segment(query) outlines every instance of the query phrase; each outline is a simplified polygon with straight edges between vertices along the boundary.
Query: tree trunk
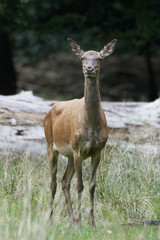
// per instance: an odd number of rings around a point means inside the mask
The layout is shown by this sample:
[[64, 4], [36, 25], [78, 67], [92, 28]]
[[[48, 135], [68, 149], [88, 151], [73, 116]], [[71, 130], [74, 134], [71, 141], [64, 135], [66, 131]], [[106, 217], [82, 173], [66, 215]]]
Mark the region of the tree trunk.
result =
[[148, 77], [149, 85], [148, 83], [149, 90], [148, 94], [150, 95], [148, 96], [150, 101], [153, 101], [158, 98], [158, 90], [157, 86], [154, 72], [152, 63], [151, 59], [150, 44], [147, 44], [147, 46], [145, 52], [145, 58], [147, 66], [148, 73]]
[[16, 76], [13, 64], [12, 58], [12, 54], [10, 42], [9, 35], [8, 33], [1, 33], [0, 36], [0, 94], [5, 95], [11, 95], [16, 93]]

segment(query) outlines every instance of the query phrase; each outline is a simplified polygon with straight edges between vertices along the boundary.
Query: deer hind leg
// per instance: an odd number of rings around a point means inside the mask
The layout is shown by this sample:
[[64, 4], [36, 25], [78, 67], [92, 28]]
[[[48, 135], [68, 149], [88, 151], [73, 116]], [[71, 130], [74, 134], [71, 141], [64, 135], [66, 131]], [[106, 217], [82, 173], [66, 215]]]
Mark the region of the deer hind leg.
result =
[[81, 202], [82, 194], [84, 186], [83, 187], [82, 171], [82, 160], [77, 151], [75, 151], [74, 154], [74, 163], [77, 179], [77, 185], [78, 201], [77, 217], [76, 221], [79, 228], [80, 226], [81, 228]]
[[64, 194], [66, 202], [69, 215], [70, 220], [70, 224], [73, 225], [75, 224], [75, 218], [73, 212], [72, 204], [70, 194], [70, 183], [73, 176], [75, 172], [74, 163], [72, 158], [69, 158], [68, 161], [68, 165], [65, 173], [62, 179], [62, 187]]
[[51, 144], [47, 144], [47, 150], [48, 158], [50, 166], [51, 180], [51, 207], [50, 218], [50, 222], [52, 223], [53, 207], [54, 199], [56, 191], [57, 185], [57, 178], [56, 180], [57, 170], [58, 156], [58, 152], [53, 149], [53, 145]]
[[89, 220], [88, 222], [90, 227], [95, 227], [94, 210], [94, 195], [96, 183], [96, 176], [97, 170], [100, 160], [100, 155], [101, 157], [100, 153], [94, 156], [92, 156], [91, 161], [91, 165], [90, 182], [89, 186], [90, 198], [90, 209]]

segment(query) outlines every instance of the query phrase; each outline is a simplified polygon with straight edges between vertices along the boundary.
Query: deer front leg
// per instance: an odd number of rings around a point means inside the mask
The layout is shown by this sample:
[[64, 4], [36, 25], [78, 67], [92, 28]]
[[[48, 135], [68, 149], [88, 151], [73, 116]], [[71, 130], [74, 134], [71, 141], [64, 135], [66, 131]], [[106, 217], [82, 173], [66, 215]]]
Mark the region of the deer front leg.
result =
[[77, 179], [77, 185], [78, 201], [77, 217], [76, 222], [77, 220], [77, 224], [80, 228], [81, 226], [81, 202], [82, 194], [84, 186], [83, 187], [82, 172], [82, 160], [80, 156], [76, 150], [74, 153], [74, 165], [76, 173]]
[[75, 172], [74, 164], [73, 159], [68, 159], [68, 165], [65, 173], [62, 180], [62, 187], [64, 194], [66, 202], [69, 215], [70, 220], [70, 224], [73, 225], [75, 224], [75, 218], [73, 213], [72, 202], [71, 204], [70, 189], [70, 183], [73, 176]]
[[98, 155], [92, 156], [91, 161], [91, 167], [90, 182], [89, 186], [90, 198], [90, 209], [89, 220], [88, 222], [90, 227], [95, 227], [96, 225], [95, 226], [94, 211], [94, 195], [96, 183], [96, 176], [97, 170], [100, 160], [101, 153], [96, 154]]

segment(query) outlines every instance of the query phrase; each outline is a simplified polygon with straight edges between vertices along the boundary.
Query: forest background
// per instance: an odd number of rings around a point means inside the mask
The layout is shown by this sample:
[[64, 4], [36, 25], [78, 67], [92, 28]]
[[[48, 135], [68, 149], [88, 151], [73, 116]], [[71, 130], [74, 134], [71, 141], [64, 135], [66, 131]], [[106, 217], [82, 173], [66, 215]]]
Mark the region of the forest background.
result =
[[79, 43], [84, 50], [94, 49], [99, 51], [107, 42], [113, 39], [119, 39], [115, 53], [107, 60], [102, 64], [101, 83], [102, 100], [121, 101], [152, 101], [159, 97], [160, 85], [160, 19], [159, 14], [160, 2], [157, 0], [133, 0], [129, 1], [123, 0], [106, 1], [98, 0], [82, 1], [64, 0], [47, 0], [43, 1], [33, 0], [0, 0], [0, 94], [5, 95], [15, 94], [21, 90], [31, 90], [36, 94], [47, 98], [58, 99], [70, 99], [74, 97], [82, 97], [83, 93], [83, 76], [79, 59], [72, 55], [66, 41], [69, 36]]

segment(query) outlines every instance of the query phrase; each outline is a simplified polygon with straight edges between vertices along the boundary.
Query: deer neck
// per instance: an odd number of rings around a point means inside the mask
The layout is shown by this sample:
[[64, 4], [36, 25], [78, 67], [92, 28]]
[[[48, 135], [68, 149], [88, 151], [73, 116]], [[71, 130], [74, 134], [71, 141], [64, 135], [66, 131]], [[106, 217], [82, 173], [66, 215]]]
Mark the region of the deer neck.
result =
[[100, 120], [100, 97], [99, 86], [99, 82], [98, 78], [92, 79], [94, 78], [91, 78], [85, 77], [84, 98], [85, 102], [85, 117], [87, 125], [89, 128], [95, 130], [99, 124]]

